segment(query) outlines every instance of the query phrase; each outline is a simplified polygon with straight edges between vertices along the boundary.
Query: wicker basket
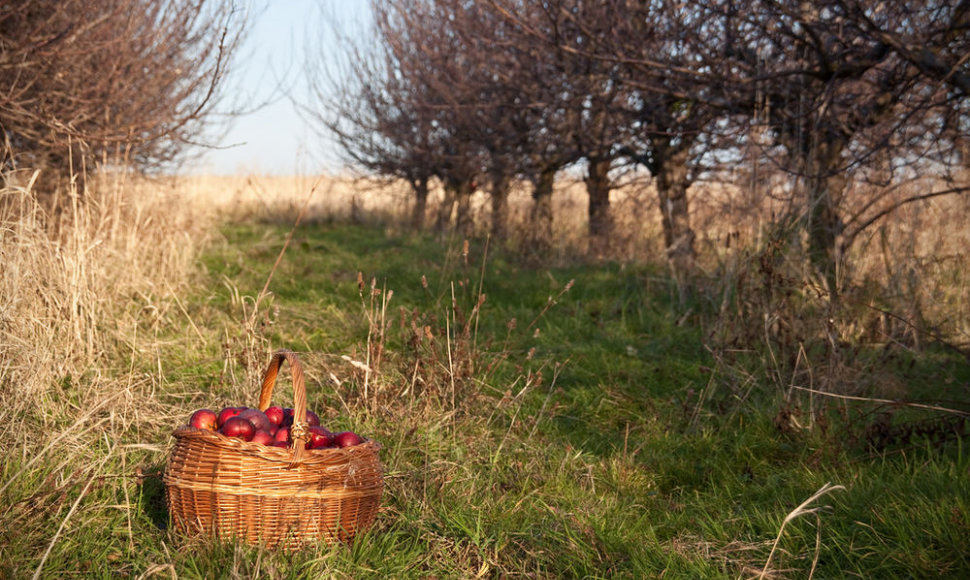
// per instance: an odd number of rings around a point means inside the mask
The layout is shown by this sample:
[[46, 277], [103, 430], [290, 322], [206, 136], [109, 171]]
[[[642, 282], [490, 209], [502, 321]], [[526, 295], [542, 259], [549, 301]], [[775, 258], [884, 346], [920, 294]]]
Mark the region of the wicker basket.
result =
[[306, 439], [306, 394], [301, 364], [293, 352], [282, 350], [275, 353], [264, 378], [259, 407], [263, 411], [269, 406], [275, 380], [284, 359], [290, 362], [295, 403], [294, 424], [291, 433], [295, 443], [289, 448], [270, 447], [225, 436], [217, 432], [184, 426], [174, 432], [176, 441], [164, 475], [169, 509], [175, 529], [187, 534], [204, 534], [225, 538], [237, 538], [249, 543], [289, 549], [324, 540], [329, 543], [348, 540], [373, 525], [384, 488], [378, 454], [379, 444], [371, 439], [355, 446], [339, 449], [305, 450], [303, 443]]

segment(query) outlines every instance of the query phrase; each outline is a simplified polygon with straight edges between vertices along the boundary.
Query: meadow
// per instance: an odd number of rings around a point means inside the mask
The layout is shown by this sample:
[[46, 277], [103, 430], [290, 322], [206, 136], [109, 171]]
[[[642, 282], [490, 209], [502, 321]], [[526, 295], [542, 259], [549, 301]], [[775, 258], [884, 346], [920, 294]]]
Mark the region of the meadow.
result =
[[[572, 184], [557, 193], [558, 245], [539, 260], [511, 236], [509, 240], [471, 239], [407, 231], [405, 191], [399, 186], [339, 179], [195, 178], [151, 182], [114, 175], [53, 211], [37, 200], [29, 184], [5, 187], [0, 202], [0, 578], [961, 578], [970, 576], [970, 458], [963, 447], [970, 404], [970, 363], [965, 354], [967, 271], [959, 248], [968, 235], [965, 203], [947, 200], [871, 239], [885, 249], [858, 265], [872, 280], [849, 295], [845, 320], [814, 319], [811, 286], [793, 293], [751, 292], [764, 275], [788, 274], [789, 263], [763, 249], [764, 214], [740, 210], [731, 230], [701, 229], [706, 283], [685, 298], [660, 262], [655, 208], [633, 193], [617, 196], [618, 253], [613, 260], [582, 259], [582, 199]], [[196, 408], [255, 403], [262, 371], [275, 348], [293, 348], [306, 366], [309, 403], [328, 425], [356, 430], [381, 442], [386, 488], [376, 526], [351, 545], [319, 546], [292, 554], [180, 536], [170, 530], [161, 477], [175, 430]], [[890, 288], [914, 313], [903, 320], [874, 288]], [[512, 215], [523, 229], [528, 196], [522, 194]], [[277, 401], [292, 395], [285, 371]]]

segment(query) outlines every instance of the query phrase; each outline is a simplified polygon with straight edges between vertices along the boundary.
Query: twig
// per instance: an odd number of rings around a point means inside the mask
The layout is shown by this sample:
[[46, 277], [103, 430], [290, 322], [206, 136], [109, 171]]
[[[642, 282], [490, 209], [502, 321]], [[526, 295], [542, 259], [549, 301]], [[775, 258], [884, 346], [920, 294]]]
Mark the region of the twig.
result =
[[970, 412], [958, 410], [932, 405], [883, 399], [854, 396], [831, 393], [793, 385], [792, 388], [808, 392], [814, 394], [843, 399], [856, 401], [869, 402], [899, 406], [918, 408], [955, 414], [961, 416], [970, 416]]
[[560, 292], [554, 297], [550, 296], [547, 300], [546, 304], [539, 314], [535, 316], [531, 322], [526, 326], [526, 330], [531, 329], [544, 315], [551, 307], [557, 304], [559, 299], [572, 288], [575, 282], [575, 279], [570, 279]]
[[[813, 514], [818, 518], [817, 513], [823, 506], [808, 508], [809, 505], [821, 497], [833, 491], [846, 489], [841, 485], [834, 485], [827, 483], [788, 514], [783, 521], [764, 566], [758, 578], [762, 580], [767, 573], [771, 561], [780, 541], [786, 526], [789, 522], [802, 515]], [[817, 535], [816, 551], [820, 548], [820, 536]], [[812, 571], [814, 572], [815, 564], [813, 563]], [[820, 517], [818, 521], [820, 526]]]
[[532, 430], [530, 431], [529, 438], [530, 440], [534, 436], [545, 412], [549, 402], [554, 392], [558, 377], [565, 365], [570, 362], [568, 358], [561, 363], [555, 365], [552, 379], [550, 383], [548, 391], [541, 407], [536, 415]]
[[166, 279], [165, 284], [167, 289], [175, 301], [177, 306], [184, 315], [199, 338], [201, 343], [205, 343], [205, 338], [184, 306], [178, 297], [176, 292], [172, 288]]
[[455, 410], [455, 390], [456, 392], [454, 362], [452, 357], [451, 340], [450, 317], [454, 315], [454, 307], [455, 303], [454, 292], [454, 283], [451, 284], [452, 300], [452, 313], [445, 312], [446, 336], [446, 345], [448, 361], [448, 367], [451, 391], [451, 409]]
[[104, 399], [94, 407], [82, 416], [78, 418], [70, 428], [64, 430], [56, 437], [51, 440], [40, 452], [35, 454], [31, 459], [0, 488], [0, 495], [21, 475], [25, 472], [37, 461], [41, 458], [55, 445], [63, 439], [69, 434], [79, 436], [95, 428], [108, 421], [107, 417], [102, 418], [87, 428], [80, 431], [73, 431], [79, 426], [101, 409], [120, 395], [128, 391], [118, 391], [118, 392]]
[[320, 182], [319, 178], [312, 187], [295, 221], [293, 226], [287, 235], [283, 245], [278, 255], [263, 287], [256, 299], [250, 320], [250, 326], [254, 325], [258, 310], [258, 307], [263, 298], [268, 294], [268, 289], [275, 272], [280, 264], [296, 230], [306, 213], [310, 202]]
[[[848, 238], [843, 243], [841, 249], [843, 253], [847, 252], [849, 248], [860, 233], [876, 222], [905, 205], [938, 197], [947, 195], [962, 194], [966, 193], [968, 187], [956, 187], [943, 190], [935, 191], [910, 197], [899, 201], [877, 213], [864, 221], [852, 232], [846, 236]], [[850, 220], [849, 225], [855, 220]]]
[[97, 472], [107, 461], [110, 457], [114, 448], [111, 449], [93, 472], [84, 488], [61, 523], [51, 540], [33, 575], [32, 579], [37, 580], [40, 576], [42, 570], [45, 563], [68, 521], [72, 516], [81, 502], [86, 496], [97, 477]]
[[965, 358], [970, 363], [970, 352], [966, 352], [959, 346], [948, 341], [939, 333], [928, 329], [922, 328], [904, 317], [885, 309], [872, 304], [866, 304], [866, 307], [901, 322], [917, 333], [925, 334], [937, 341], [943, 347]]
[[482, 301], [484, 283], [486, 271], [486, 267], [490, 240], [490, 236], [486, 236], [483, 252], [477, 298], [477, 305], [474, 312], [476, 316], [475, 317], [472, 348], [475, 350], [477, 349], [477, 343], [479, 323], [480, 318], [478, 315], [478, 311]]

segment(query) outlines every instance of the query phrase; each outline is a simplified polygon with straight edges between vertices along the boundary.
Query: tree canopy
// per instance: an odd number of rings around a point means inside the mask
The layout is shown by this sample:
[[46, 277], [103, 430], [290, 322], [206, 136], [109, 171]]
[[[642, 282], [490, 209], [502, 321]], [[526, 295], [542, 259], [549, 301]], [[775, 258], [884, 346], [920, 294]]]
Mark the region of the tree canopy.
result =
[[0, 130], [3, 134], [2, 159], [5, 171], [21, 167], [45, 169], [50, 174], [79, 173], [83, 164], [125, 162], [142, 169], [153, 169], [171, 163], [202, 139], [221, 96], [228, 65], [245, 31], [245, 19], [229, 0], [184, 1], [108, 0], [93, 3], [80, 0], [24, 0], [0, 6]]

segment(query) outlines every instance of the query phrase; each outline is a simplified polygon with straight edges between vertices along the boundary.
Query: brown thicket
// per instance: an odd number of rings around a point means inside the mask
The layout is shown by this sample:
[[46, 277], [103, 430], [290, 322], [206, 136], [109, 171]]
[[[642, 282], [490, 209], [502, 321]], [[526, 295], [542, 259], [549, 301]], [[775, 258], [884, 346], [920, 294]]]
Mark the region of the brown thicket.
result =
[[90, 164], [132, 163], [140, 169], [154, 169], [177, 160], [190, 146], [203, 139], [218, 101], [229, 61], [241, 38], [244, 22], [230, 0], [189, 1], [110, 0], [90, 2], [79, 0], [21, 0], [0, 5], [0, 129], [3, 135], [1, 158], [4, 171], [40, 168], [48, 190], [72, 174], [81, 178]]

